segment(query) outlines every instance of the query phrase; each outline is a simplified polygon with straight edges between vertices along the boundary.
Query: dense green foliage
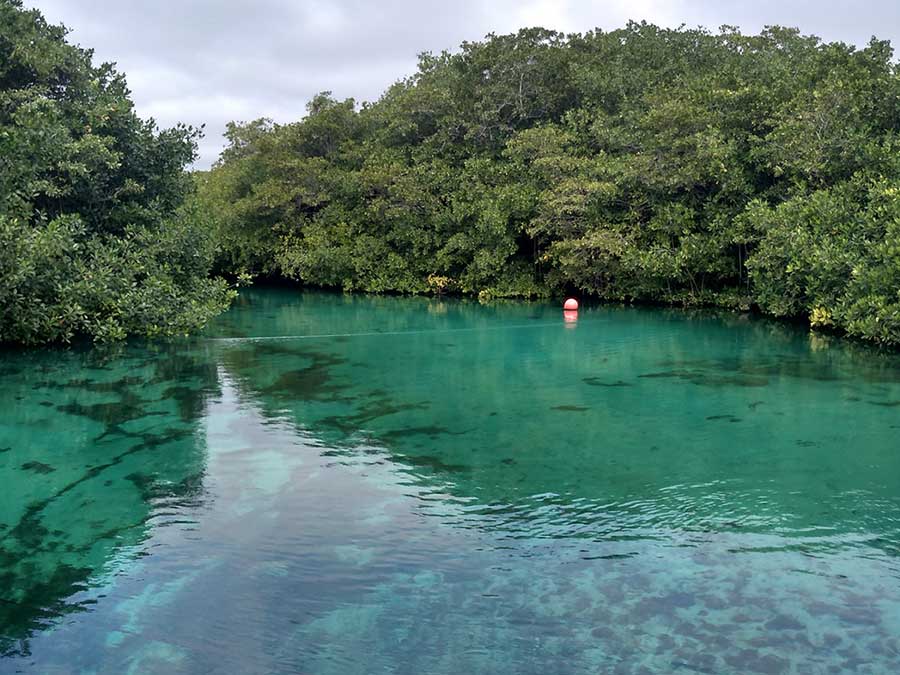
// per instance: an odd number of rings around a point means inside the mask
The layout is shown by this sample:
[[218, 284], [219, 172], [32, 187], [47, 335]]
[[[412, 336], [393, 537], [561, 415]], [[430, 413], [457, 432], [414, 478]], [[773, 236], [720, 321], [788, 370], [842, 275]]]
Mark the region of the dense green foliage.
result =
[[45, 342], [85, 334], [101, 339], [189, 332], [226, 306], [232, 292], [210, 272], [276, 276], [351, 290], [534, 297], [575, 290], [598, 298], [761, 309], [776, 316], [798, 316], [878, 342], [900, 344], [900, 77], [889, 43], [873, 40], [864, 50], [775, 27], [751, 37], [725, 27], [717, 33], [631, 24], [619, 31], [566, 35], [535, 28], [462, 45], [459, 52], [421, 55], [417, 74], [392, 86], [378, 102], [361, 106], [320, 94], [300, 122], [279, 126], [265, 119], [228, 126], [228, 146], [212, 171], [192, 177], [183, 170], [195, 155], [198, 130], [183, 126], [163, 131], [135, 116], [124, 79], [109, 65], [93, 66], [90, 52], [66, 43], [65, 30], [22, 8], [19, 0], [0, 0], [0, 342]]
[[65, 28], [48, 25], [37, 11], [25, 11], [18, 0], [0, 0], [0, 342], [36, 343], [89, 335], [97, 339], [117, 339], [130, 334], [167, 335], [193, 330], [227, 305], [231, 294], [225, 282], [208, 278], [215, 252], [209, 225], [197, 209], [183, 205], [194, 185], [183, 167], [194, 159], [198, 130], [183, 126], [161, 132], [135, 115], [124, 79], [110, 65], [92, 66], [90, 52], [65, 43]]
[[392, 86], [377, 103], [360, 107], [320, 94], [301, 122], [277, 126], [264, 119], [229, 127], [229, 146], [213, 170], [202, 178], [201, 202], [216, 216], [224, 247], [219, 263], [224, 269], [285, 276], [313, 284], [374, 291], [455, 291], [492, 296], [535, 296], [573, 289], [602, 298], [761, 309], [778, 316], [800, 316], [881, 342], [900, 343], [900, 81], [889, 43], [874, 40], [864, 49], [825, 43], [791, 29], [771, 28], [754, 37], [724, 27], [719, 33], [631, 24], [622, 30], [565, 36], [539, 28], [462, 45], [459, 52], [422, 55], [417, 74]]

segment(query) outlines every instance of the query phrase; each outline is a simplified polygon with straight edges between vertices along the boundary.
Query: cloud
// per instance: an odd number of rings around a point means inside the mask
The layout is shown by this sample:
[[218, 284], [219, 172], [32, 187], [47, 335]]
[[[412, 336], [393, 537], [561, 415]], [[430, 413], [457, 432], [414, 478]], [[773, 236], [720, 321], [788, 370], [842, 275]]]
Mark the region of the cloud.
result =
[[179, 122], [207, 126], [197, 167], [209, 167], [222, 147], [221, 135], [227, 122], [267, 116], [284, 123], [302, 117], [306, 102], [319, 91], [330, 90], [338, 97], [374, 101], [391, 83], [414, 72], [418, 53], [455, 48], [461, 41], [478, 39], [490, 32], [503, 33], [538, 24], [566, 32], [618, 28], [630, 19], [650, 21], [664, 26], [737, 25], [753, 33], [770, 24], [792, 25], [829, 39], [864, 45], [872, 34], [897, 41], [900, 37], [900, 4], [893, 0], [876, 0], [858, 3], [794, 0], [705, 0], [459, 0], [453, 3], [430, 0], [258, 0], [251, 4], [234, 0], [160, 0], [153, 2], [98, 0], [77, 3], [70, 0], [25, 0], [53, 22], [69, 26], [72, 41], [94, 49], [97, 60], [114, 61], [127, 76], [138, 111], [167, 127]]

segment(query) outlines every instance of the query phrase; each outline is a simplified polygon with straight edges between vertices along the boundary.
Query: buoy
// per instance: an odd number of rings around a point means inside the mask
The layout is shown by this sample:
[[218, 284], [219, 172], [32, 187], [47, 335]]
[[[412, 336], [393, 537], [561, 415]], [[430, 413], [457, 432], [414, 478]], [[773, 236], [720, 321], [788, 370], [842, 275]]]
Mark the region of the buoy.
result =
[[574, 298], [569, 298], [565, 300], [563, 309], [566, 311], [577, 311], [579, 307], [578, 301]]

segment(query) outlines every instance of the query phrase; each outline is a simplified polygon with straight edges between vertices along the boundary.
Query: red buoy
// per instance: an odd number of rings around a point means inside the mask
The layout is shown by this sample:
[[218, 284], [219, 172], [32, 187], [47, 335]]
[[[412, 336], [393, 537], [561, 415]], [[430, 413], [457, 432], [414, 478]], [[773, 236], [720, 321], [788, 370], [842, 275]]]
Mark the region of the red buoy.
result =
[[565, 300], [563, 309], [566, 311], [577, 311], [579, 307], [578, 301], [574, 298], [569, 298]]

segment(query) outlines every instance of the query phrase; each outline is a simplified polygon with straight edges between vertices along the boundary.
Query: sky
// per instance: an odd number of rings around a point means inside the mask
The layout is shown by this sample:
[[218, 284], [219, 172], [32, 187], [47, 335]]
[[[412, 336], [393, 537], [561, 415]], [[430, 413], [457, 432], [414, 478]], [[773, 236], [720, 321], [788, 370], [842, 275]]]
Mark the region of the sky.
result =
[[207, 126], [196, 168], [205, 168], [215, 161], [224, 144], [222, 134], [227, 122], [269, 117], [278, 122], [292, 122], [304, 116], [306, 102], [319, 91], [330, 90], [337, 97], [373, 102], [392, 83], [415, 72], [418, 53], [455, 48], [460, 42], [537, 25], [565, 32], [582, 32], [598, 27], [608, 31], [623, 26], [628, 20], [647, 21], [668, 27], [735, 25], [752, 34], [769, 25], [793, 26], [826, 39], [863, 45], [874, 35], [900, 46], [900, 1], [888, 0], [492, 0], [253, 0], [25, 0], [26, 5], [40, 9], [51, 23], [63, 23], [71, 30], [69, 41], [95, 50], [95, 60], [117, 62], [119, 71], [125, 72], [139, 115], [154, 118], [163, 129], [179, 122]]

